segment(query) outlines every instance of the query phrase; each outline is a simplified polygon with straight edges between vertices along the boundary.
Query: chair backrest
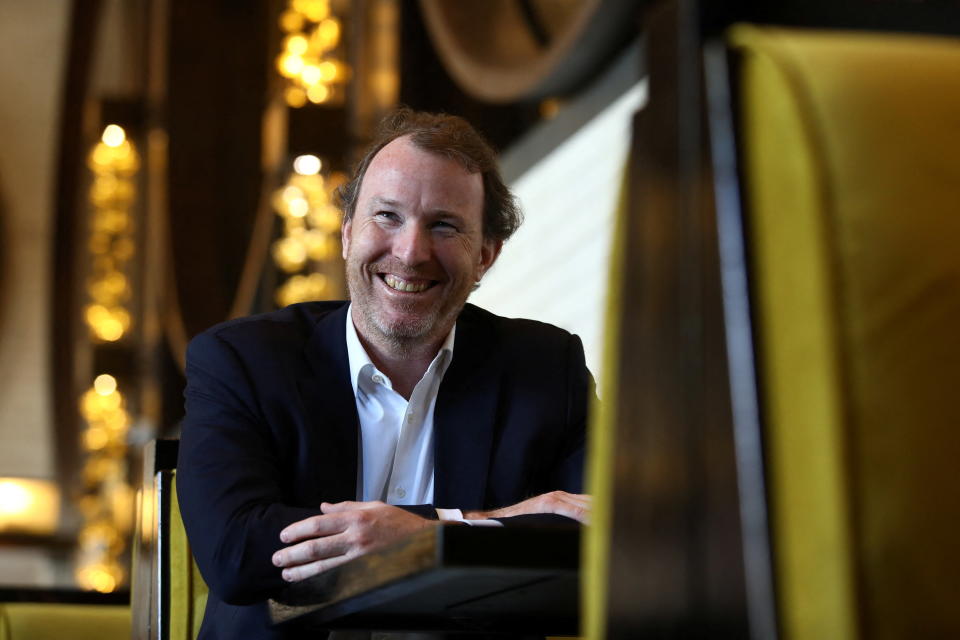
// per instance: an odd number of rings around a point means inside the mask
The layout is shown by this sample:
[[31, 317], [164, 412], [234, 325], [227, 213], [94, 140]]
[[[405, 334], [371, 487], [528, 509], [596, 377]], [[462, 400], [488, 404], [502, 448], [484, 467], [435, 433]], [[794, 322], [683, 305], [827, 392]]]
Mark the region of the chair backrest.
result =
[[194, 562], [181, 518], [176, 493], [176, 461], [178, 440], [157, 440], [146, 445], [144, 457], [144, 481], [138, 495], [139, 516], [135, 535], [133, 565], [134, 572], [132, 597], [134, 638], [142, 640], [192, 640], [197, 637], [207, 597], [207, 588]]
[[742, 176], [763, 415], [776, 577], [783, 633], [787, 638], [845, 638], [960, 637], [960, 582], [956, 532], [960, 522], [960, 492], [953, 473], [960, 453], [960, 404], [956, 392], [960, 366], [960, 38], [792, 29], [739, 25], [729, 32], [735, 62]]

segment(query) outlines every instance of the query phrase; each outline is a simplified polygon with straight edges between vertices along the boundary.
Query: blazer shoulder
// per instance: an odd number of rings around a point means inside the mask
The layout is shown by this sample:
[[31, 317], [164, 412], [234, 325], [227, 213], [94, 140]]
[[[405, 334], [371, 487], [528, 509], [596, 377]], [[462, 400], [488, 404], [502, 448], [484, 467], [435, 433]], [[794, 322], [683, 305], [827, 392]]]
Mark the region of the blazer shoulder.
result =
[[323, 301], [294, 304], [279, 310], [230, 320], [210, 327], [193, 338], [188, 347], [188, 351], [195, 351], [212, 342], [230, 344], [233, 348], [245, 351], [249, 349], [273, 351], [283, 347], [303, 346], [310, 338], [317, 324], [344, 309], [348, 303], [344, 301]]
[[566, 344], [577, 337], [568, 331], [559, 327], [542, 321], [520, 318], [509, 318], [497, 315], [474, 305], [469, 304], [464, 307], [461, 319], [472, 325], [484, 327], [495, 334], [498, 340], [509, 343], [534, 346], [539, 345], [549, 345], [554, 347]]
[[540, 370], [544, 368], [560, 370], [570, 366], [583, 367], [584, 355], [580, 338], [566, 330], [548, 323], [527, 319], [502, 317], [473, 305], [466, 305], [461, 316], [463, 332], [459, 320], [457, 327], [457, 346], [454, 352], [454, 360], [462, 344], [467, 360], [499, 362], [508, 370], [525, 373], [530, 369]]

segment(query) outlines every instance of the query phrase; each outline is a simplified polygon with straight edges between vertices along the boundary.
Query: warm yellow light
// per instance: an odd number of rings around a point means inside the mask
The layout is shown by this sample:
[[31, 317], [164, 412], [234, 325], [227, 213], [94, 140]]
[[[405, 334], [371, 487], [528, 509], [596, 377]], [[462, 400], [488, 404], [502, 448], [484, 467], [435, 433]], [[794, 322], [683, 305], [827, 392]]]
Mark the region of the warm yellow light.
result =
[[87, 290], [93, 300], [98, 303], [108, 306], [116, 304], [128, 298], [130, 294], [129, 284], [127, 278], [121, 273], [117, 271], [110, 271], [110, 272], [94, 280], [88, 284]]
[[289, 278], [277, 291], [276, 300], [281, 307], [296, 303], [320, 299], [326, 294], [328, 286], [328, 280], [323, 274], [313, 273], [308, 275], [295, 275]]
[[75, 576], [82, 589], [93, 590], [103, 593], [108, 593], [113, 591], [117, 588], [119, 581], [122, 576], [122, 571], [117, 567], [109, 566], [105, 564], [97, 564], [80, 569]]
[[330, 83], [336, 79], [338, 74], [338, 67], [334, 62], [326, 61], [319, 65], [320, 79], [324, 82]]
[[97, 394], [101, 396], [107, 396], [113, 393], [117, 390], [117, 382], [115, 378], [108, 374], [101, 374], [94, 379], [94, 388]]
[[291, 216], [297, 218], [303, 218], [309, 213], [309, 204], [307, 200], [303, 198], [298, 198], [290, 201], [288, 204], [288, 211]]
[[315, 32], [317, 38], [320, 46], [324, 50], [334, 49], [338, 43], [340, 35], [340, 28], [339, 21], [334, 18], [328, 18], [319, 23]]
[[302, 57], [297, 55], [283, 54], [278, 61], [278, 69], [283, 76], [290, 78], [295, 77], [301, 73], [304, 68], [305, 63]]
[[308, 41], [303, 35], [297, 34], [286, 37], [285, 48], [288, 53], [293, 55], [300, 56], [307, 52], [308, 46]]
[[328, 234], [332, 234], [339, 230], [341, 225], [341, 211], [336, 207], [330, 203], [311, 212], [309, 221], [313, 227]]
[[330, 89], [326, 86], [319, 83], [308, 88], [307, 93], [307, 97], [311, 102], [319, 104], [326, 101], [330, 95]]
[[293, 162], [293, 166], [294, 170], [297, 174], [305, 176], [318, 174], [322, 166], [321, 160], [317, 156], [308, 154], [296, 157]]
[[91, 583], [94, 589], [99, 592], [106, 593], [113, 592], [116, 588], [116, 579], [106, 571], [97, 571], [92, 573], [91, 578]]
[[90, 389], [81, 396], [80, 403], [80, 410], [85, 420], [91, 423], [104, 421], [107, 415], [120, 409], [123, 404], [123, 396], [119, 392], [115, 392], [108, 395], [100, 395], [94, 389]]
[[330, 9], [328, 0], [295, 0], [292, 5], [294, 9], [302, 13], [308, 19], [314, 22], [319, 22], [329, 15]]
[[304, 198], [304, 191], [298, 187], [290, 185], [286, 187], [282, 190], [282, 198], [285, 203], [288, 203], [295, 200]]
[[10, 533], [52, 534], [56, 528], [60, 505], [59, 491], [53, 482], [42, 480], [22, 478], [0, 478], [0, 533]]
[[334, 244], [333, 238], [318, 230], [314, 229], [309, 231], [305, 234], [304, 240], [309, 258], [316, 261], [324, 261], [333, 257], [336, 252], [336, 248]]
[[109, 435], [105, 429], [97, 427], [89, 427], [84, 433], [83, 437], [85, 446], [88, 450], [95, 451], [102, 449], [107, 445], [109, 439]]
[[275, 261], [284, 271], [292, 273], [301, 269], [307, 261], [307, 252], [303, 243], [296, 239], [292, 238], [284, 238], [275, 242], [273, 246], [273, 254]]
[[105, 128], [101, 138], [102, 142], [109, 147], [116, 148], [123, 144], [126, 139], [126, 135], [123, 128], [114, 124], [110, 124]]
[[290, 86], [285, 90], [284, 95], [285, 100], [288, 105], [293, 108], [298, 108], [302, 107], [306, 104], [307, 100], [306, 92], [301, 88], [294, 86]]
[[300, 75], [302, 82], [306, 85], [313, 85], [317, 83], [321, 80], [322, 72], [320, 67], [315, 65], [306, 65], [301, 72]]
[[287, 33], [299, 31], [304, 27], [304, 19], [302, 15], [296, 11], [288, 10], [282, 13], [279, 19], [279, 23], [282, 30]]
[[123, 337], [130, 326], [131, 320], [130, 313], [121, 307], [110, 307], [100, 304], [87, 305], [85, 312], [85, 321], [95, 336], [102, 340], [110, 342], [116, 341]]
[[33, 502], [33, 497], [29, 491], [21, 484], [7, 480], [0, 482], [0, 509], [4, 514], [24, 512], [28, 510]]

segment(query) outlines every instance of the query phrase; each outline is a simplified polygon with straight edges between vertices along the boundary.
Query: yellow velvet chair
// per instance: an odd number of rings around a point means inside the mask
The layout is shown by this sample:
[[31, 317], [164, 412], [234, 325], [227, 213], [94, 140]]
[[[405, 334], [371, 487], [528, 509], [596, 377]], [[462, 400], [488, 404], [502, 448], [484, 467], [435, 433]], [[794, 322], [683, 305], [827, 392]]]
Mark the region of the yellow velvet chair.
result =
[[[960, 637], [960, 550], [960, 487], [953, 474], [960, 451], [960, 72], [960, 38], [940, 36], [727, 24], [718, 3], [662, 2], [648, 18], [650, 101], [637, 118], [626, 211], [617, 232], [604, 369], [604, 405], [592, 426], [590, 460], [595, 523], [587, 537], [585, 597], [588, 637], [749, 637], [793, 640]], [[729, 478], [731, 441], [735, 443], [739, 499], [713, 490]], [[743, 575], [713, 568], [742, 552]], [[715, 528], [739, 518], [740, 530]], [[713, 365], [726, 358], [726, 375]]]
[[131, 629], [130, 608], [124, 605], [57, 604], [48, 603], [9, 602], [0, 604], [0, 640], [58, 640], [64, 638], [75, 640], [119, 640], [129, 638]]
[[762, 404], [775, 575], [782, 636], [794, 640], [830, 638], [960, 638], [960, 488], [954, 471], [960, 452], [960, 38], [737, 25], [729, 33], [737, 91], [733, 100], [740, 133], [739, 150]]

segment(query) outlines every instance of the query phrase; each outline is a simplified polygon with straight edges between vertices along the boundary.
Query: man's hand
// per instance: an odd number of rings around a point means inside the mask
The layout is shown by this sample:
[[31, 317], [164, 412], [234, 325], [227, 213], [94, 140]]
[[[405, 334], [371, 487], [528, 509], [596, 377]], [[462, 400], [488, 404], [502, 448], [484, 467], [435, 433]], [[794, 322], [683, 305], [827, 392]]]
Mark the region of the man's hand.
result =
[[272, 559], [274, 565], [283, 568], [282, 576], [286, 581], [296, 582], [330, 569], [371, 550], [385, 545], [416, 530], [439, 524], [382, 502], [351, 502], [329, 503], [321, 503], [321, 514], [291, 524], [281, 531], [280, 538], [283, 543], [296, 543], [276, 552]]
[[505, 517], [527, 514], [540, 514], [549, 513], [567, 516], [585, 524], [589, 524], [592, 496], [585, 494], [573, 494], [558, 490], [530, 498], [518, 504], [486, 512], [480, 511], [464, 512], [465, 519], [481, 519]]

